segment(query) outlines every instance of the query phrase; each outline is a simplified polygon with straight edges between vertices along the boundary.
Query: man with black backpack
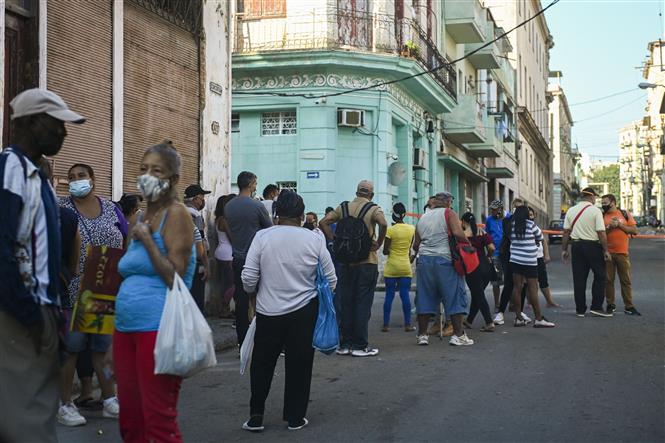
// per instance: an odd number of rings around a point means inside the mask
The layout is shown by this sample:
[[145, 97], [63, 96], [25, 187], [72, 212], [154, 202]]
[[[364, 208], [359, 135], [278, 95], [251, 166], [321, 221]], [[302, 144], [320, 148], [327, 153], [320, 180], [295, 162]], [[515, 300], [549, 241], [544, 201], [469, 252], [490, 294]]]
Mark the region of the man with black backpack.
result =
[[[374, 195], [374, 187], [370, 181], [364, 180], [358, 183], [355, 200], [342, 202], [334, 211], [328, 213], [319, 225], [326, 237], [339, 265], [337, 292], [341, 298], [341, 333], [340, 348], [336, 351], [340, 355], [351, 355], [357, 357], [376, 356], [380, 350], [368, 346], [368, 327], [378, 275], [378, 257], [376, 251], [382, 246], [387, 230], [387, 224], [382, 209], [371, 201]], [[335, 223], [336, 227], [334, 235], [330, 226]], [[376, 225], [378, 225], [378, 238], [375, 239]]]

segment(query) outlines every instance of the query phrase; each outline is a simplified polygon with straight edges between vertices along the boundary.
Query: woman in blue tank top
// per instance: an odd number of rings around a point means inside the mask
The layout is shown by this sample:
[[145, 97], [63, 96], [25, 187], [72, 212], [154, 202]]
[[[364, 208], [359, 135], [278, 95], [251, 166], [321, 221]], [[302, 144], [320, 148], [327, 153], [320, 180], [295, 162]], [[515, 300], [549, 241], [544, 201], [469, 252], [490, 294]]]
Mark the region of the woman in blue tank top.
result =
[[124, 279], [116, 299], [116, 331], [114, 335], [113, 348], [120, 409], [119, 423], [122, 438], [124, 442], [163, 441], [182, 441], [177, 422], [177, 402], [181, 381], [180, 377], [168, 375], [155, 375], [153, 352], [167, 290], [172, 286], [174, 274], [178, 273], [189, 287], [192, 283], [196, 257], [194, 250], [192, 219], [184, 205], [177, 201], [176, 190], [180, 174], [181, 158], [170, 142], [165, 142], [148, 149], [144, 155], [137, 185], [148, 205], [143, 218], [135, 223], [130, 232], [131, 242], [118, 267]]

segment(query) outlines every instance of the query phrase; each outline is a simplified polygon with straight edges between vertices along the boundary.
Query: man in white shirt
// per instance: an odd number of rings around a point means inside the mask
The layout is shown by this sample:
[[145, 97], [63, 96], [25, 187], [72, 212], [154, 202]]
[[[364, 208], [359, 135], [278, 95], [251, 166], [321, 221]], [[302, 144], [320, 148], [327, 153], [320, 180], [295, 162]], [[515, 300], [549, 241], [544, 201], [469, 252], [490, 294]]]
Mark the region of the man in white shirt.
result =
[[578, 317], [584, 317], [587, 309], [586, 298], [586, 288], [589, 271], [593, 271], [592, 298], [590, 313], [600, 317], [612, 317], [613, 313], [608, 313], [603, 310], [603, 303], [605, 298], [606, 266], [605, 262], [611, 260], [611, 256], [608, 250], [606, 231], [602, 212], [595, 204], [597, 194], [593, 188], [589, 187], [582, 189], [582, 198], [580, 202], [568, 210], [564, 222], [564, 230], [562, 238], [562, 259], [566, 264], [570, 256], [567, 243], [572, 242], [572, 266], [576, 312]]

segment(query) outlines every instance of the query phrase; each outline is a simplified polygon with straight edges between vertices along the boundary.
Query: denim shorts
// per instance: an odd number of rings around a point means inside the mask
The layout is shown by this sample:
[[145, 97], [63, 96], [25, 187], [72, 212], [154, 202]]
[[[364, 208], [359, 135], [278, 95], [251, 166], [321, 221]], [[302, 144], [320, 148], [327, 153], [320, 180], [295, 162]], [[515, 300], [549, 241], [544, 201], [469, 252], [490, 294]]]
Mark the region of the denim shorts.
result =
[[440, 256], [419, 256], [417, 263], [417, 314], [439, 314], [439, 304], [443, 302], [446, 316], [468, 313], [468, 303], [464, 280], [455, 270], [450, 260]]
[[65, 348], [68, 353], [79, 353], [84, 351], [89, 347], [92, 352], [101, 353], [106, 353], [112, 342], [112, 335], [108, 334], [93, 334], [71, 331], [69, 326], [71, 321], [72, 310], [64, 310], [67, 321], [66, 335], [64, 340]]

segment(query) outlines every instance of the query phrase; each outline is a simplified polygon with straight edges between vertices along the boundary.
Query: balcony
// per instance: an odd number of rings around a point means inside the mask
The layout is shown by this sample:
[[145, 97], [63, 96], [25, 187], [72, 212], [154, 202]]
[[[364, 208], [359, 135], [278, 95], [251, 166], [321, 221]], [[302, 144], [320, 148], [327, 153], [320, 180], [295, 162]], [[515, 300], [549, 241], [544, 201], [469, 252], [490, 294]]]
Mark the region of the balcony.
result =
[[445, 22], [446, 30], [452, 37], [456, 43], [478, 43], [485, 40], [484, 28], [486, 16], [482, 6], [478, 0], [468, 0], [464, 1], [456, 0], [445, 0], [444, 11], [445, 9]]
[[487, 129], [486, 133], [485, 142], [476, 144], [475, 143], [467, 144], [467, 149], [469, 153], [475, 157], [490, 158], [496, 158], [501, 156], [503, 149], [504, 130], [502, 128], [500, 120], [495, 117], [490, 117], [488, 121], [494, 123], [494, 130]]
[[444, 116], [444, 131], [446, 136], [454, 142], [462, 144], [480, 144], [486, 142], [486, 133], [487, 119], [485, 111], [481, 104], [477, 102], [477, 95], [464, 95], [458, 98], [458, 104], [449, 115]]
[[233, 55], [259, 54], [292, 51], [336, 50], [401, 57], [415, 60], [426, 70], [437, 69], [429, 75], [451, 96], [455, 99], [457, 87], [455, 70], [437, 48], [417, 21], [413, 19], [398, 19], [393, 15], [340, 9], [338, 10], [313, 10], [307, 14], [259, 20], [244, 19], [242, 14], [237, 15], [235, 22], [235, 39], [233, 43]]
[[495, 39], [497, 35], [497, 29], [494, 22], [488, 18], [485, 22], [485, 38], [483, 42], [465, 45], [465, 54], [468, 55], [468, 60], [478, 69], [495, 69], [500, 67], [500, 61], [501, 49], [499, 46], [500, 40], [491, 44], [488, 46], [469, 56], [469, 54], [486, 43]]

